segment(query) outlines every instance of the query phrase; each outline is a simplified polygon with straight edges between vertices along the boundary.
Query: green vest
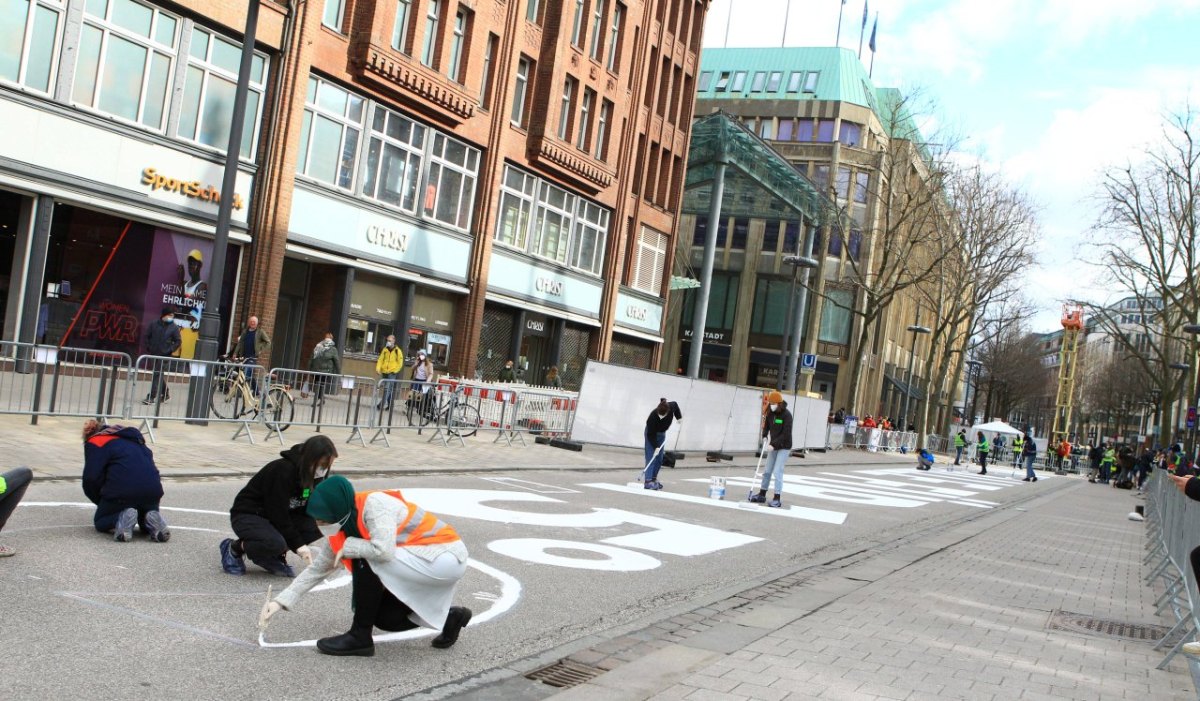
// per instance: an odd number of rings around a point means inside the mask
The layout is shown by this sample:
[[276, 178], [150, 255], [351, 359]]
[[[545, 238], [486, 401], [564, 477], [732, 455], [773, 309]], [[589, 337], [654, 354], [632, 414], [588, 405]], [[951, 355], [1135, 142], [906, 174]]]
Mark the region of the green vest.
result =
[[1022, 450], [1023, 446], [1023, 440], [1020, 438], [1015, 438], [1013, 441], [1013, 451], [1018, 452]]
[[955, 447], [964, 447], [966, 443], [965, 439], [962, 434], [956, 434], [954, 437], [954, 443]]
[[1103, 455], [1101, 462], [1101, 464], [1110, 465], [1114, 464], [1115, 460], [1115, 451], [1112, 449], [1107, 449]]
[[985, 436], [979, 440], [978, 444], [977, 451], [984, 453], [989, 452], [990, 448], [989, 442]]

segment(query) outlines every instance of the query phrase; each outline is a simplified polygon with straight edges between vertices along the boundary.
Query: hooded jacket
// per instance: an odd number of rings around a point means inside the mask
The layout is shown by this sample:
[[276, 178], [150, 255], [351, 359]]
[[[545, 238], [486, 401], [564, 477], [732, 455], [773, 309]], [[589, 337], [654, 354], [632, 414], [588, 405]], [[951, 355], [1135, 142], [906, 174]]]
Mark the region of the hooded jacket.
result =
[[793, 418], [791, 413], [787, 408], [787, 401], [780, 401], [775, 412], [767, 411], [762, 436], [769, 437], [771, 449], [790, 450], [792, 446]]
[[[301, 483], [301, 464], [302, 444], [297, 444], [280, 453], [281, 457], [269, 463], [256, 473], [237, 495], [231, 508], [231, 513], [240, 513], [260, 516], [267, 519], [285, 539], [290, 549], [294, 550], [307, 543], [298, 525], [311, 520], [311, 530], [315, 530], [315, 521], [305, 512], [312, 490], [304, 488]], [[313, 488], [323, 480], [318, 477], [314, 482]]]
[[165, 322], [160, 318], [149, 325], [146, 334], [146, 347], [148, 354], [159, 356], [172, 356], [181, 348], [181, 335], [178, 326], [173, 321]]
[[657, 412], [657, 408], [650, 413], [646, 421], [645, 436], [650, 437], [658, 433], [665, 433], [670, 427], [675, 419], [682, 419], [682, 415], [678, 403], [671, 400], [668, 404], [668, 411], [666, 415], [660, 418]]
[[313, 356], [310, 361], [310, 371], [331, 374], [340, 374], [340, 358], [334, 341], [330, 339], [323, 339], [314, 349]]
[[82, 484], [85, 495], [94, 503], [105, 501], [134, 504], [140, 502], [156, 502], [161, 499], [164, 493], [159, 472], [154, 463], [151, 450], [146, 446], [141, 432], [135, 427], [107, 426], [84, 442], [85, 463]]

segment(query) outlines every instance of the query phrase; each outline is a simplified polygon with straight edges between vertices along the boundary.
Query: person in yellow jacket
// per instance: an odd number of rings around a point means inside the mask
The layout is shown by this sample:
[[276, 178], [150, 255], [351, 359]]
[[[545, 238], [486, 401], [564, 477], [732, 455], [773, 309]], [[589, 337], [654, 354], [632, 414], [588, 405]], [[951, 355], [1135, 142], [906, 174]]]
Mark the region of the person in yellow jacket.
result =
[[396, 632], [421, 627], [442, 631], [431, 642], [435, 648], [449, 648], [472, 617], [471, 609], [451, 605], [456, 587], [465, 572], [468, 552], [455, 530], [434, 515], [405, 500], [399, 490], [355, 492], [349, 480], [335, 474], [316, 487], [306, 508], [326, 537], [317, 548], [313, 561], [286, 589], [264, 605], [258, 623], [262, 630], [279, 610], [291, 610], [303, 595], [331, 574], [341, 563], [352, 575], [353, 621], [348, 633], [317, 640], [317, 649], [324, 654], [347, 656], [374, 656], [373, 628]]
[[404, 354], [398, 346], [394, 335], [389, 335], [386, 340], [385, 348], [380, 351], [376, 365], [376, 370], [384, 382], [383, 387], [384, 395], [376, 407], [386, 411], [392, 408], [396, 380], [404, 366]]

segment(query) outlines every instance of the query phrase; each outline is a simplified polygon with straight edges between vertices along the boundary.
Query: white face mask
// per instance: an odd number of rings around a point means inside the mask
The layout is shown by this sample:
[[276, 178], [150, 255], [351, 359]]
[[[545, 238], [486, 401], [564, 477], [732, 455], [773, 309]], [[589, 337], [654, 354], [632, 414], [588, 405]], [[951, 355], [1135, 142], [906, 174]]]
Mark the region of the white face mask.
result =
[[395, 343], [391, 341], [387, 341], [386, 345], [389, 349], [390, 348], [394, 347]]
[[778, 409], [778, 404], [769, 404], [769, 411], [774, 412]]
[[659, 413], [656, 415], [660, 418], [665, 418], [667, 415], [667, 413]]
[[317, 527], [322, 536], [331, 537], [337, 534], [341, 529], [341, 524], [335, 523], [319, 525]]
[[320, 467], [315, 470], [314, 476], [318, 479], [322, 479], [328, 475], [330, 471], [329, 467], [320, 468]]

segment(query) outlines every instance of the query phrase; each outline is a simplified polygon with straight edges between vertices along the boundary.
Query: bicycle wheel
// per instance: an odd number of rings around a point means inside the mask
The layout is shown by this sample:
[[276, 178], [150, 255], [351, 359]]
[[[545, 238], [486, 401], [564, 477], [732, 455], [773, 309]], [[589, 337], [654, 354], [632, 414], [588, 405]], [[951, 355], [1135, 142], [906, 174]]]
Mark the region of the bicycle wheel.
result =
[[246, 411], [244, 404], [243, 394], [240, 390], [239, 382], [230, 381], [227, 377], [219, 376], [214, 379], [211, 387], [210, 408], [214, 416], [221, 419], [236, 419], [243, 415]]
[[289, 428], [291, 423], [294, 419], [294, 400], [287, 391], [280, 387], [275, 387], [268, 390], [263, 411], [263, 415], [267, 425], [274, 430], [281, 432]]
[[459, 403], [448, 409], [445, 415], [448, 431], [452, 434], [462, 437], [470, 437], [475, 435], [481, 423], [479, 411], [471, 405]]

